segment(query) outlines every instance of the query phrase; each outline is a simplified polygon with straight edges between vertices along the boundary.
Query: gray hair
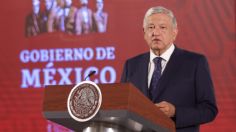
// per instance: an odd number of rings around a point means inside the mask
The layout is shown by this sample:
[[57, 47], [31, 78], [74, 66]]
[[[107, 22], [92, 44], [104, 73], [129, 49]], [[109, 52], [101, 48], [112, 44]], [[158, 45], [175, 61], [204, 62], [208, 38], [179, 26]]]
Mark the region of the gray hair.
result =
[[143, 27], [144, 29], [147, 25], [147, 18], [152, 15], [155, 14], [160, 13], [168, 15], [172, 20], [173, 27], [176, 28], [177, 28], [177, 22], [175, 17], [172, 11], [168, 9], [161, 6], [156, 6], [158, 7], [152, 7], [148, 9], [144, 17], [143, 23]]

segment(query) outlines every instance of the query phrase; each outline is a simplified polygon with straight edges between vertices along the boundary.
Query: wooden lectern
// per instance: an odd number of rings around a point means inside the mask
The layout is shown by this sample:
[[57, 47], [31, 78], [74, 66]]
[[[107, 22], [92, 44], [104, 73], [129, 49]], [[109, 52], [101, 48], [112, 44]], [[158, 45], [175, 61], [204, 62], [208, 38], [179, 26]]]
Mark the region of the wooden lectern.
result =
[[44, 94], [43, 109], [43, 113], [46, 119], [54, 122], [73, 130], [81, 132], [110, 132], [112, 129], [112, 132], [136, 132], [140, 131], [145, 132], [175, 132], [175, 126], [174, 122], [163, 113], [147, 98], [136, 88], [132, 84], [128, 83], [116, 83], [114, 84], [98, 84], [101, 90], [102, 96], [102, 104], [100, 109], [96, 116], [90, 120], [86, 122], [79, 122], [71, 118], [67, 110], [67, 99], [70, 92], [74, 85], [70, 85], [58, 86], [60, 85], [52, 86], [46, 86]]

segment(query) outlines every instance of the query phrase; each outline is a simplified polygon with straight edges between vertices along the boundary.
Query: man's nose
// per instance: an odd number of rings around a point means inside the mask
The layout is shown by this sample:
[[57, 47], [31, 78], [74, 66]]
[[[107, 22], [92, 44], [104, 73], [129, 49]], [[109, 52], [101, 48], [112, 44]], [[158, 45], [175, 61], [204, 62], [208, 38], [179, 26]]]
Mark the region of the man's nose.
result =
[[161, 35], [160, 34], [160, 30], [157, 28], [156, 27], [153, 31], [152, 35], [155, 36]]

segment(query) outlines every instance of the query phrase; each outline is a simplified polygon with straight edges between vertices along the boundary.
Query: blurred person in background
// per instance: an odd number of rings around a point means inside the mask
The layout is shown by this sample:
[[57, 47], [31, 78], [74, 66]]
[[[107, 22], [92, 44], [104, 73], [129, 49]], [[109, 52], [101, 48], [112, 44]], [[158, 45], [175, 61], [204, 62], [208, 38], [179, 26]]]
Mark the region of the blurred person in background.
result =
[[48, 31], [47, 22], [48, 24], [49, 15], [53, 7], [55, 0], [46, 0], [44, 1], [45, 9], [43, 13], [43, 20], [46, 24], [46, 31]]
[[88, 0], [80, 0], [81, 6], [77, 11], [76, 13], [75, 28], [75, 33], [76, 35], [87, 34], [91, 32], [92, 32], [92, 24], [93, 26], [92, 19], [92, 10], [88, 8]]
[[55, 0], [53, 3], [51, 10], [49, 14], [48, 20], [47, 24], [48, 32], [61, 31], [65, 32], [65, 12], [64, 7], [65, 3], [64, 0]]
[[65, 0], [65, 8], [64, 6], [65, 14], [65, 32], [69, 34], [75, 34], [75, 15], [77, 10], [76, 7], [72, 6], [72, 0]]
[[25, 36], [28, 37], [35, 36], [41, 33], [46, 32], [46, 22], [44, 21], [42, 13], [40, 11], [40, 1], [38, 0], [32, 0], [32, 12], [26, 17], [25, 24]]
[[107, 13], [103, 11], [104, 4], [103, 0], [96, 0], [97, 3], [96, 4], [97, 11], [93, 14], [94, 19], [95, 23], [95, 29], [93, 29], [97, 32], [102, 33], [106, 32], [107, 27], [107, 23], [108, 15]]

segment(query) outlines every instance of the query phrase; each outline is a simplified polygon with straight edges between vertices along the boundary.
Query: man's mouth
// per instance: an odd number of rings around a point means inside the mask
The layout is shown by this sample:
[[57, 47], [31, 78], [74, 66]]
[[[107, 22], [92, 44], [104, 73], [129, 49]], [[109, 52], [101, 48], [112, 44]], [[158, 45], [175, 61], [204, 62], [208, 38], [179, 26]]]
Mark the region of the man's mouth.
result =
[[160, 39], [156, 38], [154, 39], [152, 39], [152, 41], [157, 42], [162, 41]]

